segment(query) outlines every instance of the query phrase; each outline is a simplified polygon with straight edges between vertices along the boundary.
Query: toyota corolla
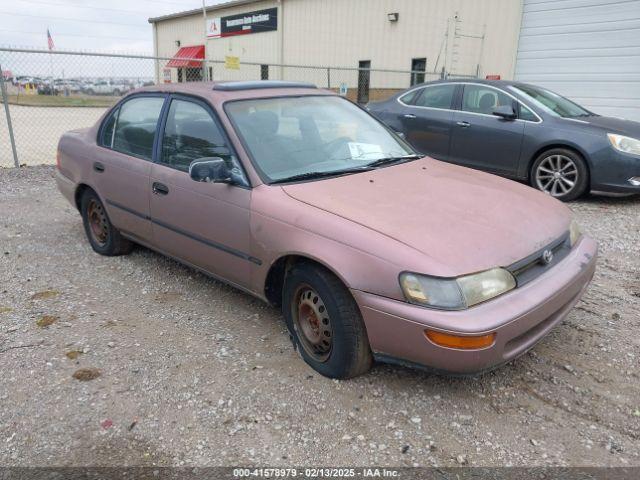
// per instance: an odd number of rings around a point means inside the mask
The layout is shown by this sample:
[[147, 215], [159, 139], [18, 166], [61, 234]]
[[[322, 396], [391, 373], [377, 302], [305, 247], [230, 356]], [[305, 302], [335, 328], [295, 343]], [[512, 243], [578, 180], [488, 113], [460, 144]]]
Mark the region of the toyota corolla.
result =
[[424, 157], [367, 112], [342, 97], [307, 84], [268, 81], [160, 85], [129, 93], [91, 128], [69, 132], [59, 142], [57, 178], [59, 189], [81, 214], [89, 244], [99, 255], [127, 254], [134, 243], [154, 249], [281, 308], [295, 347], [310, 366], [328, 377], [347, 378], [366, 372], [374, 360], [421, 366], [445, 372], [472, 373], [491, 369], [516, 357], [531, 348], [568, 314], [585, 290], [595, 271], [597, 245], [579, 230], [568, 208], [548, 195], [499, 177]]

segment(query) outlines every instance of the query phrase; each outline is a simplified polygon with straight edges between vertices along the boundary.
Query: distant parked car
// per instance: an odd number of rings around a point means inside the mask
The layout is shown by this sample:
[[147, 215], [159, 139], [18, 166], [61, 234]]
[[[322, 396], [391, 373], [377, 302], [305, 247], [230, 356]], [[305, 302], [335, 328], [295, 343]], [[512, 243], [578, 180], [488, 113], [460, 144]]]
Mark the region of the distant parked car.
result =
[[58, 91], [62, 92], [77, 93], [81, 90], [81, 85], [76, 80], [71, 80], [58, 79], [54, 81], [54, 85]]
[[586, 289], [596, 266], [597, 243], [581, 233], [568, 208], [552, 198], [515, 182], [418, 155], [409, 145], [366, 112], [344, 98], [308, 84], [267, 81], [262, 82], [184, 83], [149, 87], [130, 94], [111, 109], [91, 128], [66, 133], [59, 142], [57, 180], [60, 191], [81, 213], [88, 242], [97, 253], [108, 256], [129, 253], [133, 242], [146, 245], [280, 307], [295, 345], [305, 361], [323, 375], [345, 379], [368, 371], [373, 359], [426, 366], [443, 371], [469, 373], [491, 369], [526, 352], [564, 318]]
[[527, 181], [534, 187], [563, 201], [574, 200], [589, 191], [624, 193], [640, 193], [640, 123], [595, 114], [562, 96], [537, 86], [507, 81], [467, 81], [451, 80], [421, 84], [381, 102], [369, 103], [368, 110], [406, 138], [420, 152], [441, 160], [487, 171], [510, 178]]
[[54, 96], [60, 94], [60, 88], [52, 82], [43, 82], [38, 85], [37, 90], [38, 95], [49, 95]]
[[85, 84], [83, 92], [89, 95], [104, 95], [119, 96], [128, 91], [130, 89], [121, 84], [114, 83], [107, 81], [98, 81], [93, 83]]

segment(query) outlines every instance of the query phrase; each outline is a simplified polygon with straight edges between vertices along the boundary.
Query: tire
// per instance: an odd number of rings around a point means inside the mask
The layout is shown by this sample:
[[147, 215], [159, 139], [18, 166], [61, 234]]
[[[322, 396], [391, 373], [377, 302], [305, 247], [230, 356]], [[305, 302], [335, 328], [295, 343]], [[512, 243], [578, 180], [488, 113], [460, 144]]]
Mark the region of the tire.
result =
[[89, 89], [88, 91], [87, 89], [87, 94], [91, 96], [95, 95], [95, 91], [93, 89]]
[[292, 267], [285, 278], [282, 307], [285, 320], [295, 346], [306, 363], [319, 373], [329, 378], [346, 379], [363, 374], [369, 370], [372, 364], [372, 356], [365, 327], [359, 308], [349, 291], [337, 277], [324, 268], [308, 263], [300, 263]]
[[81, 212], [85, 233], [93, 250], [101, 255], [110, 256], [124, 255], [131, 252], [133, 244], [129, 240], [124, 238], [117, 229], [113, 226], [101, 201], [97, 195], [93, 190], [86, 190], [83, 194], [81, 200]]
[[537, 157], [532, 166], [530, 174], [530, 182], [531, 186], [562, 201], [569, 201], [577, 199], [587, 191], [589, 184], [589, 171], [586, 163], [580, 155], [572, 150], [561, 148], [556, 148], [545, 151]]

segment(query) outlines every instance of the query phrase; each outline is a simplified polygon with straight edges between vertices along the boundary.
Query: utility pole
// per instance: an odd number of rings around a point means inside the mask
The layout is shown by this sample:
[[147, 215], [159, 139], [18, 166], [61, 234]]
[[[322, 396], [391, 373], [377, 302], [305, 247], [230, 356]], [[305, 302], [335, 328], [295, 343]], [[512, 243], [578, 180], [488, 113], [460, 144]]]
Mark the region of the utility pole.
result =
[[204, 28], [204, 37], [203, 41], [204, 47], [204, 57], [202, 67], [203, 72], [202, 77], [204, 81], [208, 81], [207, 68], [207, 28], [207, 17], [205, 4], [205, 0], [203, 0], [202, 3], [203, 20]]

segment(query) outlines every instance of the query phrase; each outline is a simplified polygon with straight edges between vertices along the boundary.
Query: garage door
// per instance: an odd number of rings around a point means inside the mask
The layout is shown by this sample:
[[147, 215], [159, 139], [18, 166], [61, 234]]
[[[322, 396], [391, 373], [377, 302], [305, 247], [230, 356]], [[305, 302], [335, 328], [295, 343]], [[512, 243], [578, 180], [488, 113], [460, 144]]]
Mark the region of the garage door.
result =
[[540, 85], [562, 94], [583, 105], [596, 113], [640, 121], [640, 0], [524, 0], [522, 24], [518, 49], [515, 76], [518, 80]]

